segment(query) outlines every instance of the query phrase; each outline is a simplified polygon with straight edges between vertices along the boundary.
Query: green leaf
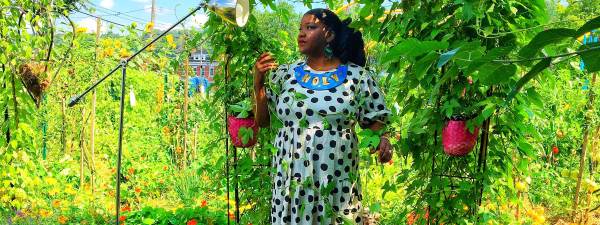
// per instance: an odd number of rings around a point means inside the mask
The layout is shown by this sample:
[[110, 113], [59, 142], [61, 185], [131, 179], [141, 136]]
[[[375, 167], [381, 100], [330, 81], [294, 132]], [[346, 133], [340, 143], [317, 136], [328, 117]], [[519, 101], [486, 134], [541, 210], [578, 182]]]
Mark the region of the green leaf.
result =
[[437, 64], [437, 68], [440, 68], [448, 62], [460, 49], [460, 47], [459, 47], [452, 50], [442, 54]]
[[596, 72], [600, 70], [600, 43], [593, 43], [595, 44], [583, 45], [579, 48], [579, 52], [580, 51], [588, 49], [593, 48], [595, 49], [584, 52], [580, 54], [581, 58], [585, 64], [585, 70], [588, 72]]
[[567, 38], [574, 38], [576, 34], [576, 31], [572, 29], [562, 28], [553, 28], [555, 29], [550, 29], [543, 31], [539, 33], [525, 46], [519, 51], [519, 56], [524, 59], [532, 58], [544, 47], [549, 44], [557, 43]]
[[515, 75], [517, 69], [516, 65], [512, 64], [507, 64], [503, 65], [499, 65], [495, 70], [491, 71], [484, 71], [480, 70], [479, 77], [479, 78], [483, 84], [488, 85], [494, 85], [507, 83], [510, 79], [511, 77]]
[[414, 65], [414, 74], [417, 79], [421, 79], [426, 73], [432, 65], [432, 61], [433, 63], [437, 56], [438, 55], [434, 52], [430, 52], [430, 53], [418, 60]]
[[498, 47], [500, 48], [495, 48], [491, 50], [485, 55], [479, 59], [474, 60], [468, 67], [464, 72], [466, 74], [470, 74], [477, 70], [483, 65], [486, 63], [490, 62], [508, 54], [512, 51], [512, 47]]
[[375, 203], [373, 204], [369, 207], [370, 213], [379, 213], [381, 210], [381, 204], [379, 203]]
[[545, 58], [534, 66], [531, 70], [518, 81], [514, 89], [509, 93], [507, 98], [506, 103], [509, 103], [516, 95], [524, 85], [532, 79], [538, 74], [551, 65], [551, 58]]
[[581, 36], [588, 32], [589, 32], [595, 29], [600, 28], [600, 16], [597, 17], [587, 22], [577, 30], [574, 36], [576, 38]]
[[240, 128], [238, 131], [238, 135], [241, 139], [243, 145], [247, 144], [253, 137], [253, 129], [249, 127], [240, 127]]
[[518, 148], [518, 150], [524, 154], [531, 157], [532, 156], [534, 155], [534, 150], [533, 146], [526, 141], [522, 139], [523, 140], [519, 140], [518, 144], [517, 142]]
[[151, 225], [155, 223], [155, 220], [151, 218], [144, 218], [142, 222], [147, 225]]
[[298, 101], [300, 100], [304, 100], [308, 98], [306, 95], [298, 92], [294, 92], [294, 99]]
[[388, 53], [383, 57], [382, 62], [384, 64], [389, 62], [395, 59], [399, 61], [399, 57], [408, 57], [412, 58], [432, 51], [444, 49], [448, 48], [448, 43], [444, 41], [445, 42], [437, 41], [420, 41], [416, 39], [412, 38], [406, 40], [390, 49]]

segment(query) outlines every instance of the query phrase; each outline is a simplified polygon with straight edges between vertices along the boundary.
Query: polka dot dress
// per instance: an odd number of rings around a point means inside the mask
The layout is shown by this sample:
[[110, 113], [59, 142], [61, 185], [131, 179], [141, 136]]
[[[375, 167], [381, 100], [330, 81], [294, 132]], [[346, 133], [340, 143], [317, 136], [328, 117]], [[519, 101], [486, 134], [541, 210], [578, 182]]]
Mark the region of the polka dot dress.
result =
[[359, 156], [357, 139], [354, 129], [355, 123], [369, 124], [377, 120], [387, 123], [390, 112], [385, 105], [384, 98], [373, 79], [364, 68], [352, 63], [348, 64], [348, 74], [343, 83], [336, 87], [326, 90], [310, 90], [300, 85], [294, 75], [294, 68], [304, 64], [304, 70], [316, 73], [324, 73], [329, 71], [315, 71], [303, 62], [303, 60], [292, 64], [279, 66], [277, 70], [270, 75], [266, 90], [270, 108], [283, 123], [276, 136], [275, 145], [278, 150], [273, 159], [273, 165], [276, 170], [273, 174], [271, 224], [313, 225], [346, 224], [363, 224], [361, 201], [362, 197], [358, 174]]

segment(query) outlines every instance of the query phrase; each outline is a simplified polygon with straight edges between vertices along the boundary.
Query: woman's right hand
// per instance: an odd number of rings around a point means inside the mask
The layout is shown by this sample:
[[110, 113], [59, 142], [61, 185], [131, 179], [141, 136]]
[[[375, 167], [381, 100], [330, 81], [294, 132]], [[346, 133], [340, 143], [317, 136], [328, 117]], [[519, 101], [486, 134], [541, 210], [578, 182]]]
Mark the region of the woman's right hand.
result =
[[269, 71], [277, 68], [277, 64], [272, 56], [270, 52], [265, 52], [260, 55], [256, 62], [254, 66], [254, 69], [255, 81], [259, 82], [262, 84], [264, 81], [265, 74]]

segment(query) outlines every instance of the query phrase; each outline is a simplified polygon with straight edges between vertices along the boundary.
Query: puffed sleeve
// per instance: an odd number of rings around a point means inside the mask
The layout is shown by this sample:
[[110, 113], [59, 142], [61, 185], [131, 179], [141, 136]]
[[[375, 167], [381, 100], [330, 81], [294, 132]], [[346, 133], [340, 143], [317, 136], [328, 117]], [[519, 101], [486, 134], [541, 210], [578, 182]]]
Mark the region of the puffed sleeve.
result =
[[372, 73], [361, 68], [359, 72], [360, 76], [359, 83], [360, 90], [358, 102], [358, 111], [357, 118], [360, 126], [364, 127], [368, 126], [377, 121], [378, 121], [384, 124], [389, 124], [389, 117], [391, 114], [386, 105], [384, 96], [377, 84], [377, 81], [373, 77]]
[[288, 66], [286, 65], [280, 65], [276, 70], [269, 73], [267, 79], [268, 80], [265, 80], [266, 87], [265, 89], [265, 93], [269, 102], [273, 105], [276, 105], [279, 96], [283, 90], [283, 86], [284, 78], [288, 72]]

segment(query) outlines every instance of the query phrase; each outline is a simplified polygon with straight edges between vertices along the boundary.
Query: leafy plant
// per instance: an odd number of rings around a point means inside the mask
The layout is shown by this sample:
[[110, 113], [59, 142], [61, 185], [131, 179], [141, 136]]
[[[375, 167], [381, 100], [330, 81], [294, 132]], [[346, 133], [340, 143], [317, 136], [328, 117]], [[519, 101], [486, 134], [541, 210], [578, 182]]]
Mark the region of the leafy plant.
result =
[[240, 127], [240, 128], [238, 131], [238, 137], [240, 137], [243, 145], [247, 144], [254, 136], [254, 130], [250, 127]]
[[245, 99], [237, 103], [230, 105], [230, 110], [235, 114], [237, 118], [248, 118], [252, 113], [252, 106], [249, 99]]

